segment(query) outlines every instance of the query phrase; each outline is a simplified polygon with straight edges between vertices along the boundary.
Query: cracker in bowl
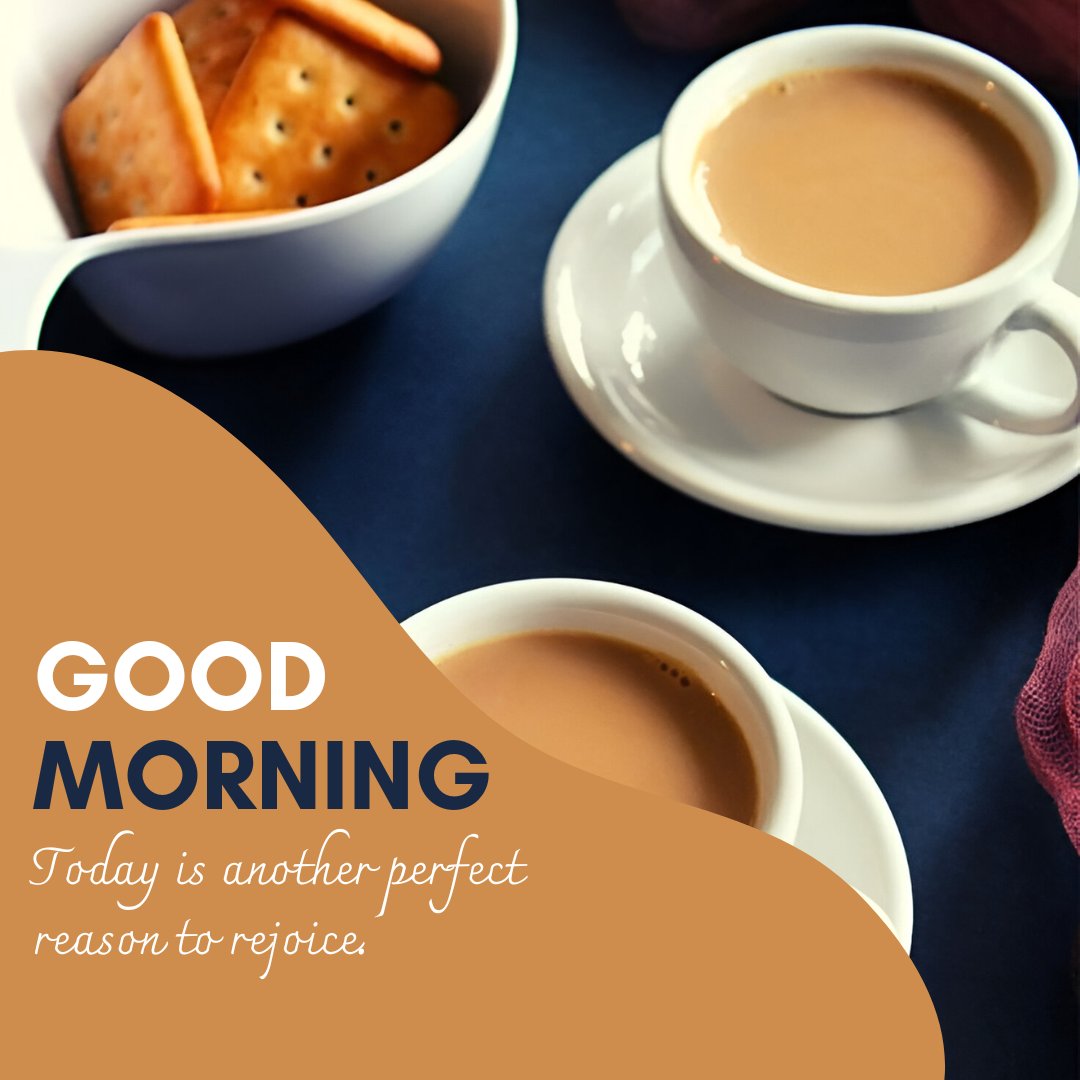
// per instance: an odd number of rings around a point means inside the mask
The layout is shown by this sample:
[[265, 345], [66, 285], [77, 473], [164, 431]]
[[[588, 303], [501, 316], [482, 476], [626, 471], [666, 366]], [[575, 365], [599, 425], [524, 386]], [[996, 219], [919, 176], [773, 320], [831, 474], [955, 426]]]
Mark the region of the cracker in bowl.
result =
[[458, 125], [458, 105], [447, 89], [379, 53], [290, 14], [278, 13], [252, 47], [215, 118], [211, 133], [222, 176], [221, 210], [235, 211], [311, 206], [348, 196], [396, 177], [426, 160], [448, 142]]
[[118, 219], [136, 216], [204, 213], [216, 209], [221, 189], [220, 174], [205, 118], [174, 22], [168, 15], [157, 13], [146, 16], [103, 63], [80, 93], [65, 107], [61, 119], [61, 138], [83, 215], [91, 231], [103, 231]]

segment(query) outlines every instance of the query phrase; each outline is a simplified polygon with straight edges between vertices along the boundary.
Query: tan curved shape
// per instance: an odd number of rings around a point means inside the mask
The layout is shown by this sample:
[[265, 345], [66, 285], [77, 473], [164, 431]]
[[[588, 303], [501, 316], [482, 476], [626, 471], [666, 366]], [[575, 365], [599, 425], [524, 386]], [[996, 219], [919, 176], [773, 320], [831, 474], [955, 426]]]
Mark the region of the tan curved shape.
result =
[[[914, 967], [874, 911], [823, 867], [787, 845], [719, 817], [625, 789], [561, 765], [515, 740], [457, 695], [411, 643], [341, 551], [280, 480], [215, 423], [157, 386], [105, 364], [68, 355], [5, 354], [0, 438], [4, 477], [3, 684], [6, 693], [1, 961], [10, 995], [7, 1057], [15, 1075], [262, 1075], [794, 1077], [840, 1080], [930, 1080], [944, 1075], [942, 1042], [933, 1007]], [[387, 751], [395, 738], [420, 750], [443, 738], [468, 739], [486, 754], [491, 786], [468, 811], [437, 810], [412, 785], [410, 809], [209, 811], [195, 799], [172, 811], [30, 808], [44, 739], [64, 739], [74, 754], [92, 738], [110, 739], [119, 760], [152, 738], [174, 739], [198, 756], [207, 739], [282, 742], [367, 739]], [[270, 712], [265, 687], [248, 707], [229, 714], [210, 711], [186, 688], [174, 705], [157, 713], [135, 713], [111, 689], [86, 712], [60, 713], [37, 692], [35, 668], [46, 648], [68, 638], [91, 642], [109, 662], [134, 641], [156, 638], [186, 657], [221, 638], [246, 643], [261, 657], [269, 640], [305, 641], [323, 657], [327, 674], [324, 694], [304, 712]], [[178, 860], [286, 859], [341, 826], [352, 832], [341, 850], [379, 864], [398, 854], [427, 862], [453, 857], [468, 834], [477, 859], [506, 861], [518, 848], [529, 878], [521, 887], [462, 887], [444, 915], [430, 912], [431, 890], [399, 891], [380, 920], [377, 890], [360, 886], [248, 888], [173, 883]], [[364, 957], [278, 957], [265, 981], [254, 956], [33, 956], [39, 929], [174, 928], [185, 919], [220, 934], [290, 926], [354, 929], [365, 941]], [[162, 862], [161, 876], [146, 903], [131, 913], [117, 909], [115, 888], [28, 884], [35, 849], [60, 844], [97, 856], [118, 829], [133, 829], [129, 853]]]

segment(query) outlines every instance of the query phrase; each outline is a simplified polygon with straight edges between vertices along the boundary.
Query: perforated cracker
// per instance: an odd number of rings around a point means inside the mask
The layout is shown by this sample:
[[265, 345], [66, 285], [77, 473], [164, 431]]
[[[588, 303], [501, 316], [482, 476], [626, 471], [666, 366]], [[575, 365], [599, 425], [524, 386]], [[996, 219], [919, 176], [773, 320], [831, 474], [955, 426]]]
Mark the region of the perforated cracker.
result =
[[441, 53], [434, 41], [420, 29], [392, 15], [366, 0], [190, 0], [173, 15], [208, 120], [211, 124], [222, 101], [253, 42], [269, 22], [276, 9], [289, 9], [310, 18], [316, 24], [338, 32], [351, 40], [382, 52], [401, 63], [425, 73], [435, 73], [441, 64]]
[[144, 228], [157, 228], [173, 226], [194, 226], [215, 224], [274, 216], [289, 212], [282, 210], [262, 210], [249, 212], [219, 213], [156, 216], [125, 218], [115, 221], [108, 227], [110, 232]]
[[[198, 94], [209, 124], [253, 41], [269, 21], [276, 7], [274, 0], [191, 0], [175, 12], [173, 18], [187, 57]], [[81, 91], [108, 57], [100, 57], [89, 65], [78, 78], [76, 88]]]
[[426, 74], [435, 74], [441, 65], [441, 52], [432, 38], [421, 29], [400, 19], [367, 0], [278, 0], [280, 7], [305, 15], [313, 22], [336, 32], [356, 43], [378, 51], [406, 66]]
[[373, 50], [358, 46], [292, 15], [278, 13], [252, 47], [216, 117], [211, 131], [222, 175], [221, 209], [231, 211], [311, 206], [341, 198], [392, 179], [426, 160], [450, 139], [458, 121], [457, 101], [445, 88]]
[[[366, 0], [190, 0], [173, 15], [208, 123], [212, 122], [221, 103], [249, 49], [278, 8], [291, 9], [359, 44], [378, 50], [402, 64], [429, 75], [441, 67], [441, 53], [436, 43], [423, 30], [394, 16]], [[90, 64], [77, 79], [76, 90], [82, 90], [107, 58], [102, 56]]]
[[61, 119], [62, 140], [84, 218], [91, 230], [102, 231], [119, 218], [150, 215], [204, 213], [216, 209], [221, 181], [207, 126], [172, 18], [156, 12], [141, 21], [64, 110]]
[[212, 121], [237, 72], [254, 41], [270, 21], [275, 5], [271, 0], [192, 0], [175, 12], [174, 18], [192, 73], [208, 124]]
[[78, 77], [76, 83], [76, 93], [82, 90], [102, 66], [107, 58], [107, 56], [101, 56], [96, 59], [83, 70]]

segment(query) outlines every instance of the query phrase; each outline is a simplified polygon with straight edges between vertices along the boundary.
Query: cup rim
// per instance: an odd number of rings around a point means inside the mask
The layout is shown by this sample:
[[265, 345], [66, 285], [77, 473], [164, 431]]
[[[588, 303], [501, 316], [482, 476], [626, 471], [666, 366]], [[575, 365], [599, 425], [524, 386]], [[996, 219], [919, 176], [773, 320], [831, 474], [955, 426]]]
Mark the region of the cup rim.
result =
[[[906, 314], [957, 308], [1007, 287], [1047, 260], [1070, 226], [1076, 206], [1078, 186], [1075, 149], [1061, 118], [1035, 87], [1007, 65], [970, 46], [926, 31], [879, 25], [847, 24], [800, 29], [761, 39], [719, 59], [699, 74], [680, 94], [668, 114], [660, 134], [659, 183], [667, 207], [693, 241], [714, 260], [771, 291], [816, 306], [855, 313]], [[1052, 162], [1050, 191], [1034, 228], [1018, 249], [1000, 264], [969, 280], [945, 288], [918, 293], [883, 296], [841, 292], [799, 282], [764, 267], [738, 252], [705, 226], [696, 199], [691, 172], [674, 146], [677, 132], [693, 124], [693, 115], [720, 75], [755, 62], [756, 57], [794, 40], [817, 43], [875, 46], [902, 45], [921, 52], [927, 62], [942, 61], [973, 70], [1005, 91], [1032, 119], [1044, 138]]]
[[[497, 599], [523, 609], [536, 608], [590, 611], [626, 615], [685, 640], [688, 645], [716, 655], [718, 661], [731, 670], [756, 706], [775, 766], [775, 782], [771, 790], [761, 792], [758, 816], [753, 828], [793, 843], [802, 809], [803, 767], [798, 739], [790, 713], [777, 686], [754, 657], [736, 639], [705, 616], [668, 598], [631, 586], [606, 581], [574, 578], [531, 578], [493, 584], [462, 592], [429, 606], [402, 622], [402, 628], [424, 652], [422, 641], [425, 627], [459, 608], [466, 619], [480, 624], [485, 608]], [[456, 648], [464, 648], [498, 635], [466, 632]], [[439, 658], [426, 653], [433, 662]]]

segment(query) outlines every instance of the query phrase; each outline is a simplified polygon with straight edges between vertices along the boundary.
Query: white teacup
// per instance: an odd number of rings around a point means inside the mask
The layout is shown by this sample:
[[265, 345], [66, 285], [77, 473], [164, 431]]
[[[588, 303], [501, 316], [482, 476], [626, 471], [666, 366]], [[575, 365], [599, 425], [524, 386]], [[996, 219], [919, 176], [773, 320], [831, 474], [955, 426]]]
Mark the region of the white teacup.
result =
[[[875, 414], [909, 406], [952, 391], [963, 384], [975, 412], [980, 399], [973, 380], [981, 353], [998, 334], [1023, 329], [1039, 329], [1059, 343], [1080, 376], [1080, 299], [1053, 282], [1078, 202], [1077, 159], [1069, 135], [1053, 108], [1030, 84], [1001, 63], [969, 47], [927, 33], [886, 27], [836, 26], [795, 31], [753, 43], [710, 66], [679, 96], [664, 125], [659, 152], [665, 238], [675, 272], [700, 322], [732, 364], [772, 392], [794, 403], [840, 414]], [[703, 193], [692, 182], [700, 139], [752, 91], [784, 75], [805, 70], [846, 66], [892, 68], [928, 75], [973, 98], [992, 81], [998, 116], [1017, 136], [1034, 164], [1040, 187], [1040, 213], [1033, 232], [1013, 255], [983, 275], [947, 289], [905, 296], [868, 296], [840, 293], [792, 281], [758, 265], [721, 238]], [[1035, 432], [1059, 430], [1075, 422], [1080, 389], [1070, 402], [1050, 402], [1043, 415], [1003, 418], [998, 405], [981, 410], [1008, 426]]]
[[672, 601], [638, 589], [607, 582], [573, 579], [533, 579], [494, 585], [466, 592], [436, 604], [404, 621], [403, 628], [427, 656], [435, 661], [461, 648], [507, 634], [540, 630], [571, 630], [608, 635], [680, 659], [714, 691], [742, 730], [754, 762], [761, 796], [755, 827], [790, 843], [794, 841], [802, 807], [803, 773], [799, 742], [790, 716], [777, 688], [756, 660], [733, 638], [703, 616]]

